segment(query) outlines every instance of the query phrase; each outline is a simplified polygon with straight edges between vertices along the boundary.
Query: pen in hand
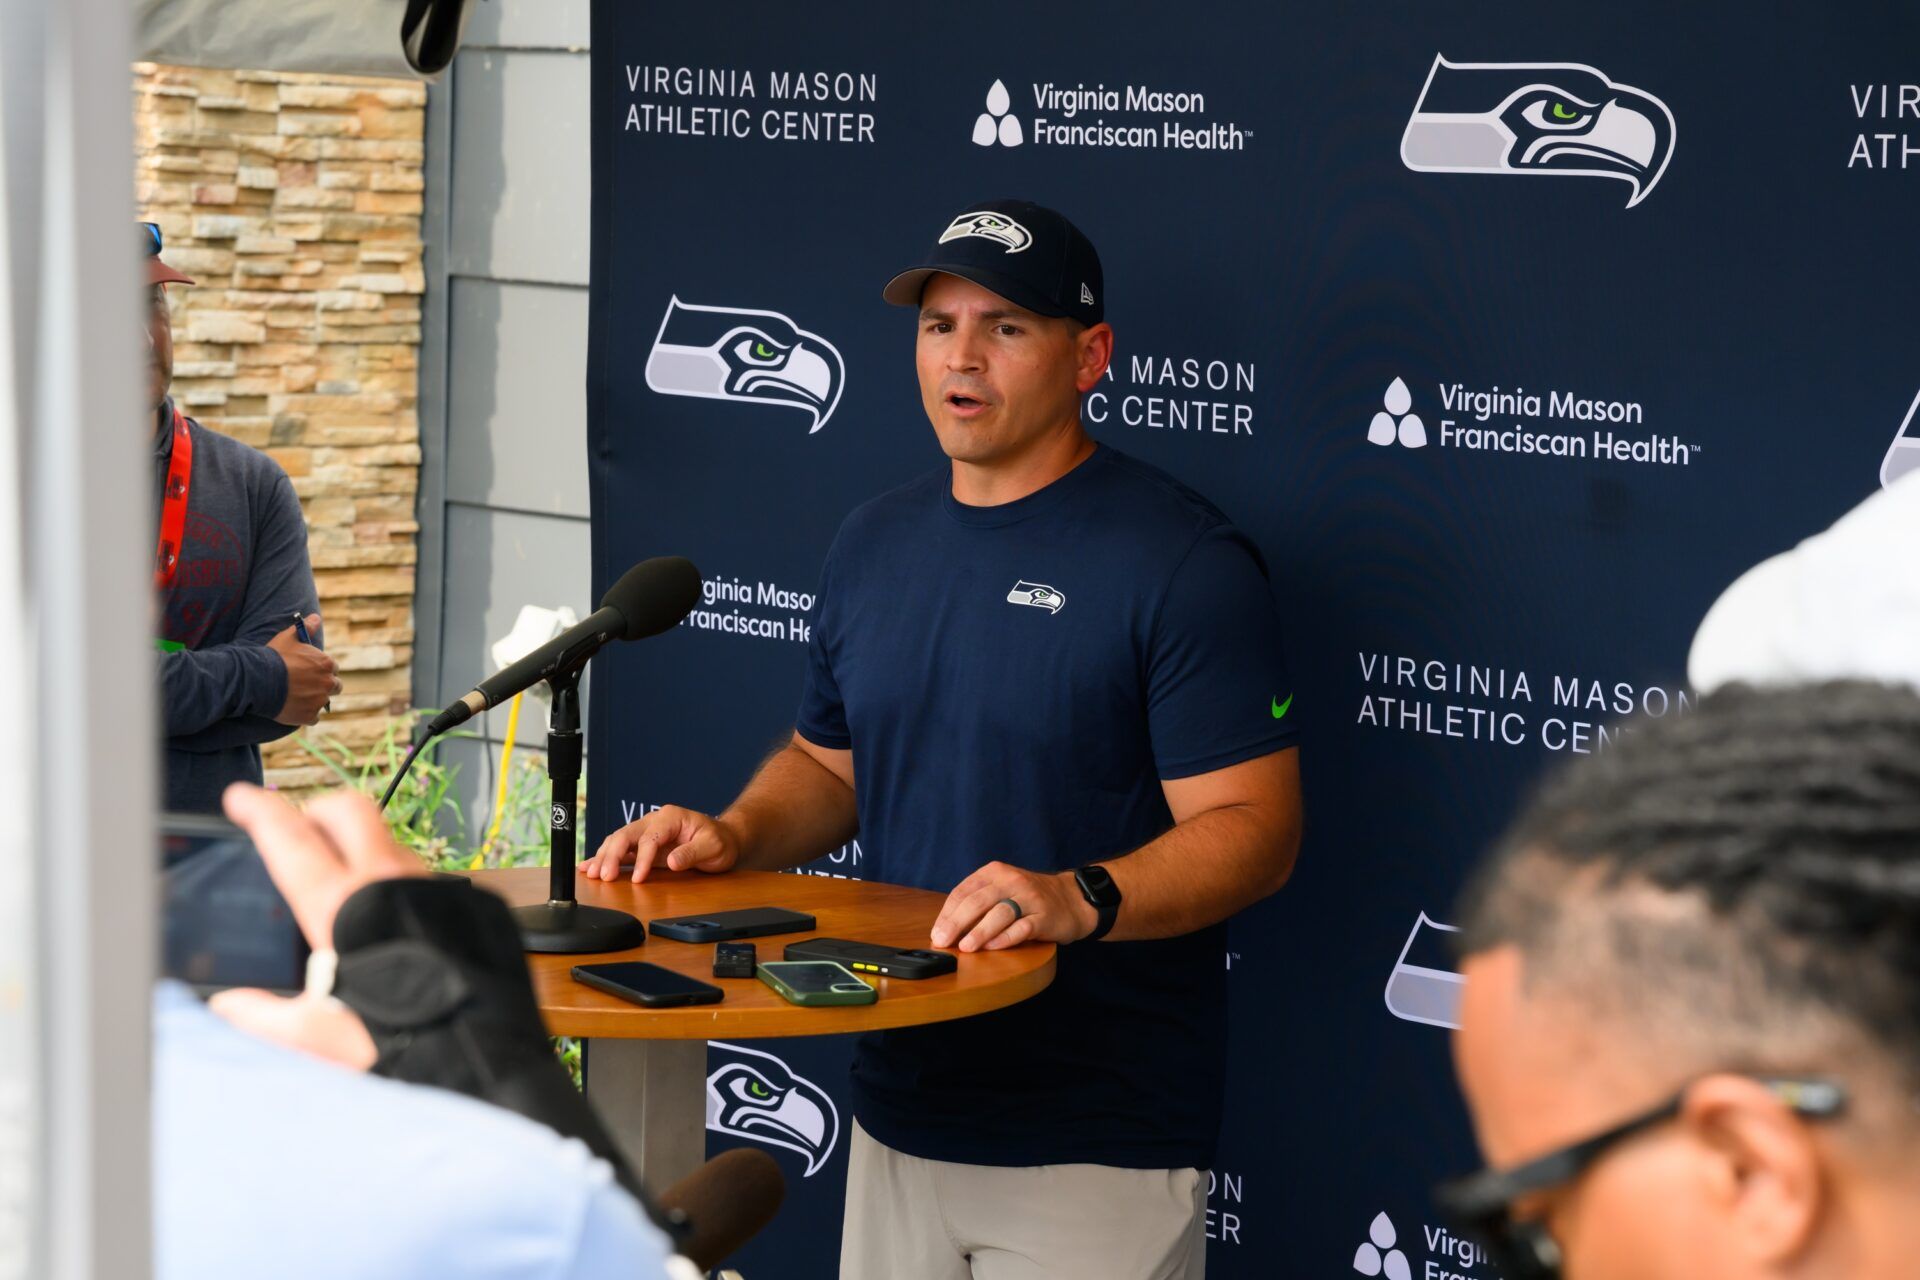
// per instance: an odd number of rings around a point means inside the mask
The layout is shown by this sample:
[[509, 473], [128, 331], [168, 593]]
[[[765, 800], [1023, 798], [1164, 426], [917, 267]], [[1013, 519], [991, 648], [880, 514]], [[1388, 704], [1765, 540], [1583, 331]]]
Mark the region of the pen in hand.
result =
[[[301, 643], [313, 646], [313, 641], [311, 635], [306, 626], [302, 612], [296, 609], [292, 616], [294, 629], [296, 637]], [[329, 711], [331, 706], [331, 700], [329, 699], [322, 707], [322, 711]]]

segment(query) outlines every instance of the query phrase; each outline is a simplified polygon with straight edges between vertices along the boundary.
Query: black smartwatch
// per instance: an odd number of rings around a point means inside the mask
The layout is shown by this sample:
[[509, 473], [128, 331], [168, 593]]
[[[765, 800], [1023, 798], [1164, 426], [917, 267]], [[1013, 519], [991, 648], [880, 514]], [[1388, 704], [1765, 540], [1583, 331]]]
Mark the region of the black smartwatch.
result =
[[1121, 891], [1106, 868], [1096, 863], [1075, 869], [1074, 878], [1084, 898], [1097, 912], [1097, 922], [1092, 932], [1080, 940], [1084, 942], [1097, 941], [1106, 935], [1114, 925], [1122, 900]]

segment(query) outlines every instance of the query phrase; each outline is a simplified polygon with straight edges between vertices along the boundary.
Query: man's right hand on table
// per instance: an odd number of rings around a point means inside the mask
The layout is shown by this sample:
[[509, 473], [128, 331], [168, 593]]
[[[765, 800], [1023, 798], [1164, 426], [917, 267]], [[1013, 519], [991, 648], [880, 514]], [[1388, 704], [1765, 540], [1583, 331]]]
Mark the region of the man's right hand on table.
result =
[[738, 835], [719, 818], [677, 806], [666, 806], [620, 828], [604, 841], [594, 855], [580, 864], [580, 874], [610, 882], [631, 862], [633, 882], [642, 882], [657, 863], [673, 870], [692, 869], [713, 874], [733, 870], [741, 855]]

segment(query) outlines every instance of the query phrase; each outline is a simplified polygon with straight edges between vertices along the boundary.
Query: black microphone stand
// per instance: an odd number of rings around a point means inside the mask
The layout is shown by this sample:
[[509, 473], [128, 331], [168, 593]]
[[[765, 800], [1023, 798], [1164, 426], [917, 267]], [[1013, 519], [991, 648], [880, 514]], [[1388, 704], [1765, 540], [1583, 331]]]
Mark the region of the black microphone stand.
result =
[[547, 748], [551, 790], [550, 833], [550, 891], [548, 903], [513, 908], [527, 952], [568, 954], [622, 950], [644, 944], [646, 928], [640, 919], [619, 910], [578, 904], [576, 900], [578, 792], [583, 756], [578, 687], [584, 660], [547, 680], [552, 695]]

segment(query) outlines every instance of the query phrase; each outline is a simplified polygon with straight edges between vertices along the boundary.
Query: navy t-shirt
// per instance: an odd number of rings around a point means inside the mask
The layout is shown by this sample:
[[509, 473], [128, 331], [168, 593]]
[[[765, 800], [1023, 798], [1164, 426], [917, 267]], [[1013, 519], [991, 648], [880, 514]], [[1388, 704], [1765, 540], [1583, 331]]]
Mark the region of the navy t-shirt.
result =
[[[861, 839], [873, 879], [945, 892], [990, 860], [1054, 872], [1131, 852], [1172, 827], [1160, 780], [1200, 775], [1294, 745], [1278, 619], [1259, 553], [1210, 502], [1162, 472], [1103, 446], [1074, 470], [1037, 493], [1004, 505], [971, 508], [954, 500], [946, 468], [858, 507], [842, 525], [823, 569], [798, 730], [809, 742], [852, 751]], [[1218, 1136], [1225, 1054], [1224, 925], [1177, 938], [1062, 947], [1055, 982], [1039, 996], [993, 1014], [862, 1036], [853, 1065], [854, 1112], [882, 1144], [928, 1159], [1011, 1166], [1085, 1162], [1136, 1168], [1210, 1167]]]

